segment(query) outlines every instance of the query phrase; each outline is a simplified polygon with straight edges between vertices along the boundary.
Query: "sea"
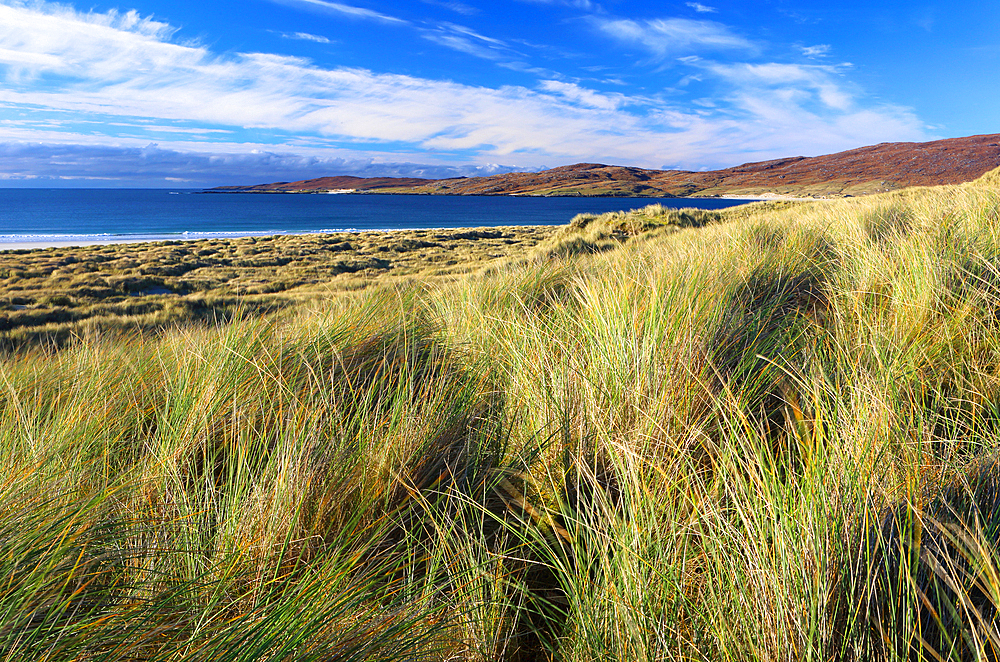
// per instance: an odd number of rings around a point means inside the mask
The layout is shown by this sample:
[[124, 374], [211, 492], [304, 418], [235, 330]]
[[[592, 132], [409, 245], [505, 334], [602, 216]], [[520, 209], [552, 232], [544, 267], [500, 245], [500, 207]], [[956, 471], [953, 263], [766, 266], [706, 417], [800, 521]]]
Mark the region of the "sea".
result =
[[718, 209], [747, 202], [742, 200], [655, 198], [614, 198], [486, 196], [432, 196], [361, 194], [288, 194], [214, 193], [188, 189], [17, 189], [0, 189], [0, 251], [3, 244], [168, 240], [376, 230], [426, 229], [523, 225], [556, 225], [568, 223], [576, 214], [633, 209], [656, 203], [673, 208], [691, 207]]

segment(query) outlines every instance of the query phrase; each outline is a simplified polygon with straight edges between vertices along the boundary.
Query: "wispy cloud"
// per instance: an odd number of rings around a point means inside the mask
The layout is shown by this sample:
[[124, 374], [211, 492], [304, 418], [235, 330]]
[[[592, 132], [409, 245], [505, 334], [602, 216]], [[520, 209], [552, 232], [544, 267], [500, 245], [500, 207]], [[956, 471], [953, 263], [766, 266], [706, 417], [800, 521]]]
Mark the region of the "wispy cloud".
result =
[[702, 4], [698, 2], [689, 2], [685, 4], [691, 8], [700, 13], [717, 13], [718, 11], [716, 8]]
[[295, 33], [279, 33], [283, 38], [297, 40], [310, 41], [318, 43], [327, 44], [333, 43], [330, 39], [324, 36], [301, 32], [297, 32]]
[[159, 132], [171, 134], [183, 134], [199, 136], [203, 136], [211, 134], [217, 134], [230, 135], [234, 132], [224, 129], [215, 129], [203, 127], [183, 127], [153, 124], [149, 123], [108, 122], [103, 124], [110, 126], [128, 127], [146, 132]]
[[451, 31], [494, 46], [507, 47], [506, 43], [501, 40], [483, 35], [470, 28], [452, 23], [442, 23], [442, 27]]
[[[554, 71], [531, 65], [524, 53], [517, 50], [505, 41], [487, 36], [465, 26], [444, 22], [431, 27], [419, 29], [421, 35], [426, 39], [441, 46], [475, 57], [491, 61], [503, 68], [540, 77], [551, 77], [557, 75]], [[523, 45], [536, 49], [542, 47], [521, 41]]]
[[823, 57], [829, 54], [832, 49], [831, 45], [823, 44], [819, 44], [812, 46], [802, 46], [800, 48], [804, 56], [811, 58], [816, 58]]
[[498, 60], [508, 58], [514, 53], [506, 43], [501, 40], [483, 35], [467, 27], [447, 22], [443, 22], [431, 28], [421, 29], [421, 33], [424, 38], [440, 45], [477, 57], [490, 60]]
[[279, 4], [335, 14], [357, 19], [372, 20], [387, 23], [407, 24], [408, 21], [372, 10], [327, 0], [271, 0]]
[[480, 13], [478, 8], [470, 6], [461, 2], [457, 2], [452, 0], [422, 0], [425, 4], [442, 7], [463, 15], [470, 16]]
[[520, 0], [524, 2], [539, 4], [558, 5], [571, 7], [587, 11], [599, 11], [601, 8], [599, 4], [590, 0]]
[[627, 100], [626, 95], [601, 93], [581, 86], [577, 84], [553, 80], [541, 81], [541, 89], [560, 96], [576, 104], [587, 107], [606, 110], [615, 110], [626, 104]]
[[656, 58], [662, 60], [696, 52], [737, 50], [742, 51], [754, 51], [756, 47], [751, 41], [733, 31], [726, 25], [713, 21], [678, 18], [667, 18], [639, 21], [629, 19], [598, 17], [592, 17], [593, 24], [602, 32], [625, 44], [639, 46]]

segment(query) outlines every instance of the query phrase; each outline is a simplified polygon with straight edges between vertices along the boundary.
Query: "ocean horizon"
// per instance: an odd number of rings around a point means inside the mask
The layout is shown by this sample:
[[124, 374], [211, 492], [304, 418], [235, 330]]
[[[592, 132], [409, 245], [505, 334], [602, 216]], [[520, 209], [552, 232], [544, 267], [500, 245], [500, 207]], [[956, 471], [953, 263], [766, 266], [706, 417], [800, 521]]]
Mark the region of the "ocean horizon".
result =
[[354, 195], [227, 193], [211, 193], [201, 189], [12, 189], [0, 189], [0, 245], [75, 242], [186, 240], [293, 234], [530, 225], [558, 225], [567, 223], [577, 214], [634, 209], [657, 203], [673, 208], [718, 209], [743, 204], [749, 201], [706, 198], [656, 198], [481, 196], [433, 196], [366, 194]]

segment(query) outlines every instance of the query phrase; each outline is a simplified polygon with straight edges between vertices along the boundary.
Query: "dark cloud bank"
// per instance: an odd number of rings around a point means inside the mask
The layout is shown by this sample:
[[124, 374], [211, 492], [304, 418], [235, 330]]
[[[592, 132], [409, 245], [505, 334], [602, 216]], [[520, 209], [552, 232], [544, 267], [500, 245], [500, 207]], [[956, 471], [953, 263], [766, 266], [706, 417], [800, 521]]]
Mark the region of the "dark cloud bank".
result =
[[357, 159], [305, 157], [300, 155], [264, 152], [241, 154], [186, 153], [162, 148], [154, 144], [141, 148], [77, 145], [46, 145], [27, 143], [0, 143], [0, 187], [184, 187], [199, 188], [229, 185], [244, 185], [297, 180], [336, 175], [421, 177], [434, 179], [463, 176], [477, 176], [539, 169], [496, 165], [474, 165], [452, 166], [405, 163], [383, 163]]

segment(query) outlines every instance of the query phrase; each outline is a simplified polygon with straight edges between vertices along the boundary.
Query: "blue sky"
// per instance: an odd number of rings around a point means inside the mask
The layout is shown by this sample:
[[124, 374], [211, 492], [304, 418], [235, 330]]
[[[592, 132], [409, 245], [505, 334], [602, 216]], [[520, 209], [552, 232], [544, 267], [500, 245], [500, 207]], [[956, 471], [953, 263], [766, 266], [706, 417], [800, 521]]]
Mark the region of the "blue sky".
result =
[[141, 0], [52, 3], [41, 0], [0, 0], [0, 186], [203, 186], [299, 179], [330, 174], [451, 176], [533, 169], [583, 162], [701, 170], [791, 155], [817, 155], [885, 141], [917, 141], [1000, 131], [1000, 3], [771, 1], [493, 0]]

